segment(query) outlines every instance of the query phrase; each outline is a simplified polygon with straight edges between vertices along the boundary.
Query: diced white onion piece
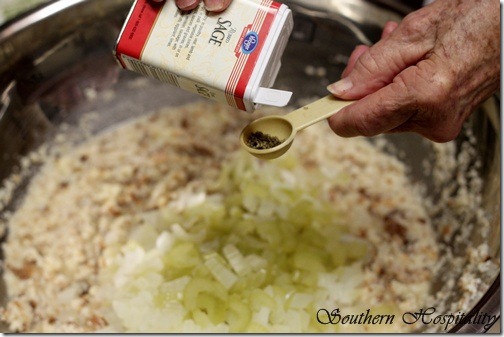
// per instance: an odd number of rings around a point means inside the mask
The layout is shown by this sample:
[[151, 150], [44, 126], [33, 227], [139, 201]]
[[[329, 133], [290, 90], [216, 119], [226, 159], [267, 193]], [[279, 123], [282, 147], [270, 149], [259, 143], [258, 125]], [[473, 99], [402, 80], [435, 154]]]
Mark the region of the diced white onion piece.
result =
[[290, 308], [295, 309], [302, 309], [306, 308], [312, 303], [314, 299], [313, 295], [308, 294], [304, 293], [294, 293], [290, 298]]

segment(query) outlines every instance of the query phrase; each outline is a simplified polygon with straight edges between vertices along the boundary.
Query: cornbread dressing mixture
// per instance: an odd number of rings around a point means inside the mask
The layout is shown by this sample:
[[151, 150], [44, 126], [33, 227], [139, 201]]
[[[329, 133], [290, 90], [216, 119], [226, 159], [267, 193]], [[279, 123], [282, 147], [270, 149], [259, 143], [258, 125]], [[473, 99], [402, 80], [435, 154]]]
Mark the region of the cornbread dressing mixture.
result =
[[[239, 148], [238, 135], [252, 117], [213, 103], [197, 103], [177, 108], [167, 108], [111, 129], [64, 153], [53, 152], [32, 181], [21, 205], [7, 217], [8, 239], [3, 246], [5, 254], [4, 271], [9, 301], [0, 314], [12, 331], [25, 332], [344, 332], [404, 332], [418, 327], [400, 323], [400, 314], [433, 303], [429, 291], [439, 253], [431, 223], [416, 187], [409, 181], [403, 164], [362, 138], [345, 139], [335, 136], [323, 122], [299, 133], [296, 143], [286, 155], [273, 161], [259, 161]], [[338, 307], [342, 314], [360, 314], [369, 309], [372, 315], [397, 315], [393, 324], [334, 325], [317, 323], [317, 310], [324, 308], [330, 311]]]

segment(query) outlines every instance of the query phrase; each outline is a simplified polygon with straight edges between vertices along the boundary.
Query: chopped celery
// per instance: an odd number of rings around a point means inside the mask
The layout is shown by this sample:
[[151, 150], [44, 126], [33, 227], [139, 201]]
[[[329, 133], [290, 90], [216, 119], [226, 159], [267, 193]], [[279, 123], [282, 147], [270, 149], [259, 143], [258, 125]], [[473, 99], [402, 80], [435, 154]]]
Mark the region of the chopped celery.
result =
[[208, 294], [224, 303], [227, 302], [228, 294], [226, 290], [222, 285], [215, 281], [207, 279], [198, 278], [194, 278], [189, 281], [184, 290], [183, 295], [183, 302], [185, 307], [189, 310], [195, 309], [199, 307], [198, 299], [199, 293], [204, 293]]
[[223, 260], [221, 256], [215, 253], [205, 256], [205, 264], [210, 271], [214, 278], [218, 281], [227, 289], [231, 288], [238, 279], [235, 273], [228, 269]]
[[[354, 290], [363, 278], [359, 265], [351, 263], [364, 259], [369, 252], [366, 241], [351, 236], [341, 216], [330, 202], [322, 197], [325, 182], [322, 176], [305, 177], [294, 172], [299, 166], [296, 157], [289, 156], [279, 161], [258, 162], [246, 156], [238, 156], [223, 167], [221, 175], [209, 188], [210, 193], [183, 194], [186, 199], [161, 209], [155, 223], [143, 225], [136, 230], [129, 243], [122, 250], [123, 256], [116, 259], [117, 264], [110, 267], [118, 281], [114, 309], [122, 320], [136, 319], [134, 314], [150, 310], [146, 306], [153, 305], [161, 309], [169, 305], [179, 305], [177, 329], [198, 332], [224, 331], [237, 332], [333, 332], [337, 327], [316, 326], [312, 318], [318, 304], [350, 303], [356, 299]], [[152, 323], [150, 331], [160, 324]], [[142, 293], [151, 294], [139, 298]], [[151, 322], [158, 313], [149, 318]]]
[[224, 255], [229, 263], [233, 269], [238, 275], [242, 275], [246, 273], [250, 268], [245, 262], [244, 258], [240, 251], [232, 244], [227, 244], [229, 245], [224, 246], [222, 250]]
[[209, 316], [202, 310], [198, 309], [196, 309], [192, 311], [192, 316], [195, 323], [199, 326], [203, 328], [211, 327], [214, 323], [210, 320]]
[[227, 322], [229, 325], [230, 332], [242, 332], [249, 325], [251, 317], [251, 312], [248, 306], [241, 302], [236, 300], [229, 302], [228, 307], [227, 318]]
[[268, 295], [264, 290], [257, 288], [256, 288], [251, 291], [249, 299], [250, 305], [251, 303], [251, 308], [257, 313], [259, 309], [264, 308], [268, 308], [270, 311], [275, 309], [276, 307], [276, 303], [272, 296]]
[[325, 257], [317, 254], [315, 250], [309, 250], [299, 250], [294, 253], [292, 259], [292, 266], [297, 269], [308, 271], [316, 273], [325, 271], [324, 261], [323, 261]]
[[171, 250], [167, 252], [163, 258], [166, 270], [171, 268], [180, 269], [190, 268], [195, 266], [202, 262], [199, 251], [193, 242], [180, 242], [176, 244]]
[[220, 300], [214, 296], [206, 292], [202, 292], [197, 295], [195, 303], [197, 308], [202, 310], [202, 311], [207, 313], [209, 320], [215, 325], [224, 322], [226, 318], [226, 303]]

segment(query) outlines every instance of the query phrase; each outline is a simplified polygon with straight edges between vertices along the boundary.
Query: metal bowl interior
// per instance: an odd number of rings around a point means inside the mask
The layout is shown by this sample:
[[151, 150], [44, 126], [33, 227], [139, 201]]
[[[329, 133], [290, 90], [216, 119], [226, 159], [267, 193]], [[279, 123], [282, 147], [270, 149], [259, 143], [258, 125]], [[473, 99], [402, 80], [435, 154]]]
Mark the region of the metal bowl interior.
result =
[[[80, 127], [82, 119], [92, 112], [98, 112], [88, 126], [87, 132], [97, 133], [120, 122], [164, 106], [176, 106], [202, 99], [179, 89], [120, 69], [115, 62], [112, 53], [114, 42], [131, 4], [131, 0], [75, 0], [52, 2], [4, 25], [0, 32], [0, 182], [19, 169], [21, 158], [45, 142], [49, 142], [60, 132], [63, 125], [77, 143], [85, 137]], [[317, 2], [294, 0], [285, 2], [294, 10], [295, 27], [282, 61], [282, 65], [275, 87], [294, 91], [293, 105], [298, 106], [312, 99], [326, 95], [325, 85], [339, 78], [354, 47], [358, 44], [369, 44], [378, 40], [383, 26], [387, 20], [400, 20], [408, 8], [395, 1], [323, 1]], [[486, 242], [490, 248], [490, 259], [499, 262], [500, 242], [500, 108], [499, 95], [487, 101], [466, 123], [466, 132], [456, 140], [457, 154], [472, 148], [473, 158], [453, 169], [453, 180], [459, 175], [466, 175], [475, 168], [483, 184], [472, 192], [481, 195], [481, 207], [489, 224], [489, 231], [483, 235], [479, 229], [479, 220], [472, 210], [462, 211], [452, 208], [444, 209], [460, 226], [471, 227], [470, 235], [460, 240], [461, 233], [456, 231], [448, 239], [440, 237], [440, 246], [454, 258], [446, 261], [446, 273], [440, 273], [432, 283], [432, 292], [446, 292], [445, 304], [457, 301], [462, 295], [455, 286], [447, 287], [448, 279], [458, 279], [462, 273], [467, 247]], [[443, 167], [434, 153], [433, 144], [415, 134], [384, 136], [391, 145], [387, 149], [396, 155], [408, 166], [411, 179], [425, 185], [425, 193], [435, 202], [440, 202], [448, 186], [436, 184], [432, 178], [435, 170]], [[481, 284], [478, 292], [471, 300], [470, 309], [500, 316], [500, 285], [499, 270], [478, 274]], [[38, 169], [34, 167], [14, 192], [14, 198], [5, 205], [0, 204], [0, 221], [6, 212], [15, 210], [22, 197], [31, 176]], [[488, 328], [483, 324], [459, 324], [451, 329], [459, 332], [482, 331]], [[434, 218], [434, 225], [441, 231], [442, 225]], [[422, 162], [431, 162], [430, 168], [423, 166]], [[136, 84], [139, 80], [144, 84], [140, 88]], [[458, 193], [456, 188], [449, 193]]]

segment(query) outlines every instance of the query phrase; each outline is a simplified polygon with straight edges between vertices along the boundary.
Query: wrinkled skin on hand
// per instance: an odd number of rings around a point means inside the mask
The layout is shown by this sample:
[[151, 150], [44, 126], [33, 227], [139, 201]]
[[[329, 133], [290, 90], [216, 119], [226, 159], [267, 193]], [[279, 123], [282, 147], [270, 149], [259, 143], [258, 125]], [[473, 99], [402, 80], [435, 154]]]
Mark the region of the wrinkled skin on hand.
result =
[[[230, 4], [232, 0], [201, 0], [204, 1], [205, 7], [208, 11], [216, 12], [220, 12], [226, 9]], [[178, 8], [182, 10], [187, 11], [194, 9], [200, 4], [200, 0], [174, 0]], [[161, 2], [166, 0], [151, 0], [157, 2]]]
[[400, 23], [388, 23], [383, 30], [382, 39], [372, 46], [358, 46], [351, 55], [341, 80], [329, 86], [328, 90], [338, 97], [349, 100], [361, 99], [329, 118], [329, 124], [335, 133], [345, 137], [361, 135], [372, 136], [382, 133], [401, 132], [409, 131], [418, 133], [436, 142], [445, 142], [454, 139], [460, 131], [464, 122], [475, 108], [500, 88], [500, 3], [496, 0], [437, 0], [432, 4], [410, 14]]

